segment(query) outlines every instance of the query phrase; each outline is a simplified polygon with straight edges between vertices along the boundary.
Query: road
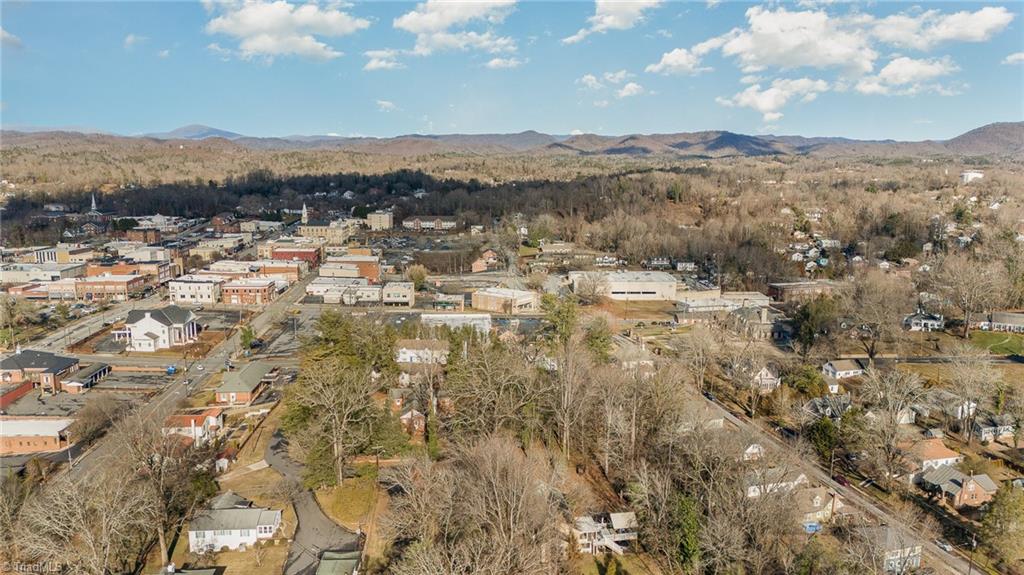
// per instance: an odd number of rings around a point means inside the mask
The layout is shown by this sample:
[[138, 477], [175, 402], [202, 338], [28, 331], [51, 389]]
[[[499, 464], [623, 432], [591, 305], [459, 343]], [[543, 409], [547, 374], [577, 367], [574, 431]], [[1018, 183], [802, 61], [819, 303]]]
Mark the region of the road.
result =
[[[231, 356], [232, 352], [240, 349], [240, 330], [236, 330], [233, 334], [215, 347], [202, 359], [191, 363], [162, 390], [140, 408], [145, 418], [160, 421], [172, 413], [180, 401], [193, 392], [200, 389], [210, 376], [218, 371]], [[315, 276], [311, 275], [292, 286], [276, 300], [265, 307], [249, 324], [257, 334], [285, 315], [288, 308], [304, 296], [306, 286]], [[69, 471], [74, 478], [85, 477], [104, 463], [117, 457], [117, 447], [109, 440], [101, 440], [93, 448], [79, 457]], [[164, 364], [168, 363], [167, 358], [149, 358], [134, 356], [130, 361]], [[67, 454], [63, 452], [63, 459], [58, 453], [48, 457], [54, 461], [66, 460]], [[119, 356], [118, 363], [130, 363]], [[96, 356], [102, 361], [102, 356]]]
[[[359, 536], [341, 527], [326, 516], [318, 504], [312, 491], [304, 489], [292, 499], [296, 514], [298, 524], [285, 567], [284, 575], [311, 575], [316, 572], [320, 555], [324, 550], [355, 550], [360, 548]], [[287, 455], [287, 441], [278, 429], [274, 435], [265, 453], [265, 459], [271, 467], [290, 480], [301, 483], [302, 479], [302, 466]]]
[[28, 343], [25, 347], [56, 352], [65, 351], [66, 346], [86, 337], [99, 330], [104, 322], [111, 321], [115, 318], [124, 318], [133, 309], [160, 306], [161, 296], [158, 291], [153, 294], [145, 298], [131, 300], [114, 304], [108, 309], [102, 312], [92, 314], [70, 324], [64, 328], [58, 329], [41, 339]]
[[[821, 468], [817, 462], [806, 462], [805, 470], [811, 478], [839, 494], [849, 503], [873, 516], [881, 523], [892, 525], [902, 525], [902, 523], [879, 505], [870, 497], [853, 487], [844, 487], [833, 480], [825, 470]], [[931, 540], [921, 541], [926, 563], [940, 573], [968, 574], [968, 562], [959, 556], [942, 550]], [[718, 403], [705, 398], [703, 399], [716, 407], [730, 423], [758, 438], [764, 446], [771, 446], [782, 451], [790, 447], [773, 435], [768, 433], [745, 418], [737, 417]], [[903, 525], [909, 533], [914, 533], [914, 529]]]

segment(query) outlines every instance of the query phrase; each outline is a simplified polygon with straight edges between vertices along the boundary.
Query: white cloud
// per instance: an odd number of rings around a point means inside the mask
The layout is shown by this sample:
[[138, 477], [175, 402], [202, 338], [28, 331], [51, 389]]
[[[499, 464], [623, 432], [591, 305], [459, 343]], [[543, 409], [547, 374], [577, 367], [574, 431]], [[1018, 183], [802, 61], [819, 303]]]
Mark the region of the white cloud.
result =
[[783, 116], [782, 109], [792, 100], [798, 98], [803, 102], [809, 102], [815, 100], [817, 95], [829, 89], [829, 84], [823, 80], [814, 80], [807, 77], [797, 79], [775, 79], [770, 86], [764, 89], [758, 84], [751, 85], [741, 92], [729, 98], [720, 97], [715, 100], [720, 104], [731, 107], [745, 107], [753, 109], [761, 113], [765, 122], [775, 122]]
[[707, 9], [711, 9], [715, 8], [720, 4], [722, 0], [706, 0], [706, 7]]
[[598, 79], [595, 75], [591, 74], [587, 74], [576, 80], [576, 83], [580, 84], [589, 89], [594, 90], [598, 90], [604, 87], [602, 83]]
[[207, 50], [216, 55], [223, 61], [229, 60], [234, 53], [229, 49], [224, 48], [217, 43], [211, 43], [206, 46]]
[[660, 4], [660, 0], [595, 0], [595, 14], [587, 19], [588, 25], [569, 37], [564, 38], [562, 42], [568, 44], [580, 42], [592, 33], [604, 33], [610, 30], [625, 30], [630, 29], [643, 21], [645, 11], [655, 8]]
[[484, 65], [490, 69], [510, 69], [519, 67], [527, 61], [512, 57], [510, 58], [493, 58]]
[[645, 94], [645, 89], [640, 84], [633, 82], [629, 82], [616, 92], [616, 98], [620, 99]]
[[21, 39], [17, 36], [7, 31], [0, 27], [0, 44], [11, 47], [21, 47], [22, 43]]
[[149, 39], [145, 36], [139, 35], [133, 33], [129, 33], [123, 40], [123, 45], [126, 50], [131, 50], [137, 45]]
[[672, 32], [666, 29], [658, 29], [655, 33], [659, 36], [663, 37], [664, 38], [672, 38], [673, 36]]
[[400, 69], [406, 66], [397, 60], [402, 51], [391, 49], [381, 49], [379, 50], [370, 50], [363, 53], [369, 59], [362, 69], [367, 71]]
[[598, 101], [594, 101], [593, 105], [598, 108], [606, 108], [610, 105], [608, 100], [596, 100]]
[[614, 84], [619, 84], [630, 78], [634, 76], [626, 70], [620, 70], [613, 72], [605, 72], [602, 77], [608, 82]]
[[398, 109], [396, 105], [393, 102], [385, 100], [376, 100], [376, 104], [378, 111], [385, 112], [389, 112], [394, 111]]
[[878, 54], [869, 44], [867, 35], [823, 11], [789, 11], [782, 7], [772, 10], [757, 6], [747, 9], [748, 28], [734, 30], [713, 40], [720, 41], [723, 55], [737, 57], [744, 72], [758, 72], [770, 67], [789, 69], [801, 67], [826, 68], [839, 68], [855, 73], [869, 73]]
[[239, 40], [238, 52], [242, 58], [264, 57], [271, 59], [277, 56], [291, 55], [320, 60], [327, 60], [339, 57], [343, 54], [316, 37], [337, 37], [349, 35], [369, 27], [370, 21], [355, 17], [344, 11], [345, 6], [337, 3], [326, 4], [322, 7], [315, 3], [296, 5], [283, 0], [249, 0], [239, 4], [231, 3], [215, 4], [223, 13], [206, 23], [206, 31], [211, 34], [224, 34]]
[[394, 27], [417, 35], [413, 53], [420, 55], [428, 55], [436, 51], [476, 49], [492, 53], [516, 51], [516, 44], [512, 38], [500, 36], [489, 30], [481, 32], [465, 30], [466, 26], [476, 23], [495, 25], [501, 23], [515, 6], [515, 0], [506, 0], [453, 2], [442, 0], [428, 0], [417, 5], [415, 9], [396, 18], [393, 23]]
[[1024, 64], [1024, 52], [1017, 52], [1009, 55], [1001, 62], [1004, 64], [1009, 65], [1020, 64]]
[[951, 94], [955, 90], [936, 84], [928, 84], [931, 80], [957, 72], [959, 68], [948, 56], [934, 59], [915, 59], [901, 56], [892, 60], [874, 76], [865, 77], [858, 82], [855, 88], [858, 92], [865, 94], [881, 94], [912, 95], [924, 92], [936, 92], [942, 94]]
[[574, 129], [570, 131], [570, 135], [575, 136], [582, 135], [585, 133], [581, 130], [577, 129]]
[[160, 58], [164, 59], [169, 58], [170, 54], [170, 50], [168, 49], [164, 49], [157, 52], [157, 56]]
[[930, 10], [915, 14], [900, 13], [876, 20], [868, 18], [872, 34], [881, 41], [892, 45], [923, 50], [928, 50], [943, 42], [985, 42], [1006, 28], [1014, 18], [1014, 14], [1004, 7], [984, 7], [974, 12], [962, 11], [950, 14], [942, 14], [936, 10]]
[[700, 67], [701, 60], [699, 56], [684, 48], [678, 48], [663, 54], [659, 62], [646, 66], [645, 71], [650, 73], [692, 75], [711, 68]]

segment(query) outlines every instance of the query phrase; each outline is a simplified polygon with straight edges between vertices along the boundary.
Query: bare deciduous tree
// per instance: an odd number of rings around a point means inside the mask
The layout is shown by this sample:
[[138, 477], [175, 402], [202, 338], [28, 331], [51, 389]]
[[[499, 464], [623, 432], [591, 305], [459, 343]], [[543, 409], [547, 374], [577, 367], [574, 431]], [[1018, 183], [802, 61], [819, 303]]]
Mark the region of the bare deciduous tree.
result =
[[991, 397], [1000, 379], [1000, 374], [994, 367], [987, 351], [973, 346], [965, 341], [958, 341], [951, 349], [950, 373], [949, 388], [962, 404], [965, 417], [962, 418], [963, 433], [968, 443], [972, 441], [974, 424], [978, 410], [985, 399]]
[[884, 481], [891, 484], [895, 477], [901, 473], [904, 459], [901, 443], [907, 439], [901, 425], [901, 418], [910, 411], [911, 406], [920, 401], [924, 395], [924, 389], [920, 377], [913, 373], [896, 370], [880, 371], [869, 368], [862, 391], [862, 397], [871, 407], [872, 420], [870, 424], [863, 427], [860, 439], [871, 459], [872, 464], [881, 472]]
[[989, 311], [1003, 303], [1007, 290], [1006, 270], [996, 262], [987, 262], [974, 260], [965, 255], [952, 255], [943, 260], [938, 274], [937, 281], [945, 296], [963, 315], [963, 337], [968, 338], [973, 314]]
[[373, 399], [372, 395], [378, 388], [378, 383], [372, 378], [369, 368], [359, 369], [353, 368], [336, 359], [328, 358], [313, 363], [302, 370], [299, 379], [289, 392], [288, 401], [305, 416], [302, 425], [309, 435], [302, 434], [299, 442], [308, 445], [319, 440], [325, 440], [331, 449], [332, 465], [337, 485], [343, 485], [345, 466], [354, 447], [364, 442], [369, 431], [364, 425], [372, 416]]
[[858, 340], [872, 365], [879, 351], [879, 344], [884, 341], [896, 341], [902, 334], [902, 321], [906, 314], [911, 313], [914, 300], [912, 287], [910, 283], [896, 276], [877, 271], [872, 271], [859, 276], [854, 280], [852, 289], [847, 292], [843, 300], [845, 313], [853, 323], [853, 329], [857, 332]]

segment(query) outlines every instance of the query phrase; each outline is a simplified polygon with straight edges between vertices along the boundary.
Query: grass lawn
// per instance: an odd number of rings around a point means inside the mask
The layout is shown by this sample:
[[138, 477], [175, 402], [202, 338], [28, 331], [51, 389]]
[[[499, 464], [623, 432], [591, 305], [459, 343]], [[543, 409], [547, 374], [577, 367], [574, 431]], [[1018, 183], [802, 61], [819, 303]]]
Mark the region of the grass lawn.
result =
[[268, 445], [274, 433], [280, 426], [280, 421], [283, 416], [284, 408], [278, 403], [270, 412], [262, 423], [259, 428], [252, 432], [254, 436], [250, 438], [244, 447], [238, 454], [235, 467], [240, 467], [254, 463], [263, 459]]
[[973, 331], [970, 335], [970, 342], [976, 346], [987, 349], [992, 353], [1002, 355], [1024, 355], [1024, 335], [994, 332]]
[[[938, 364], [911, 364], [903, 363], [899, 365], [899, 369], [917, 373], [923, 377], [926, 381], [930, 381], [933, 385], [948, 384], [950, 377], [948, 365]], [[993, 367], [1002, 374], [1003, 380], [1007, 382], [1019, 381], [1024, 380], [1024, 364], [1012, 363], [996, 364]]]
[[377, 495], [376, 483], [377, 479], [374, 465], [364, 465], [359, 467], [359, 475], [346, 480], [342, 486], [316, 490], [316, 497], [318, 502], [326, 514], [334, 521], [353, 531], [361, 527], [366, 531], [370, 521]]
[[282, 517], [282, 527], [279, 535], [289, 538], [293, 536], [297, 525], [294, 509], [279, 488], [283, 478], [279, 473], [268, 467], [228, 479], [220, 482], [222, 491], [231, 490], [246, 498], [251, 500], [258, 506], [283, 510]]
[[650, 561], [644, 562], [636, 555], [630, 554], [625, 554], [620, 556], [609, 555], [601, 556], [584, 556], [577, 562], [578, 572], [582, 575], [604, 575], [608, 572], [609, 562], [613, 563], [617, 562], [616, 568], [611, 571], [619, 575], [654, 575], [658, 573]]
[[519, 257], [528, 257], [535, 256], [540, 253], [539, 248], [535, 248], [527, 246], [520, 246], [518, 251]]

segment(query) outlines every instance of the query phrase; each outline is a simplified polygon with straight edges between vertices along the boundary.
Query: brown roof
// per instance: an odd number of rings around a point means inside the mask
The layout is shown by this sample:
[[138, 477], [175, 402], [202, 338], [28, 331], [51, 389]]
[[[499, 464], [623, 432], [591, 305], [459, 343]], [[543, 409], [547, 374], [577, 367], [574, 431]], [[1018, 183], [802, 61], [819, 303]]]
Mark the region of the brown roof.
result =
[[959, 453], [950, 449], [944, 445], [941, 439], [925, 439], [914, 444], [909, 450], [912, 458], [917, 461], [929, 461], [959, 457]]

